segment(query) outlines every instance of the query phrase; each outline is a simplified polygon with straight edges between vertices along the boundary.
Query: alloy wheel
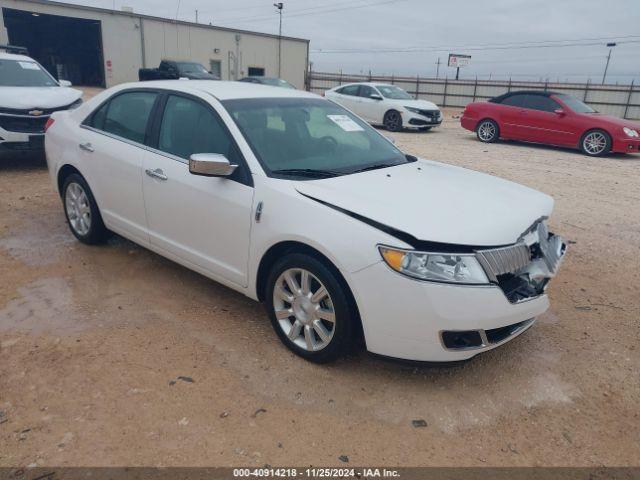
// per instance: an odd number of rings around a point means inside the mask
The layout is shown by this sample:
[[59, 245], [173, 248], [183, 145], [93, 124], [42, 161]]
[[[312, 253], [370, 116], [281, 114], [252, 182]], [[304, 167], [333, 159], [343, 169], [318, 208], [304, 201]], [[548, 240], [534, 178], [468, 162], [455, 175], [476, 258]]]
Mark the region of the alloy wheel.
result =
[[385, 125], [390, 131], [396, 131], [400, 129], [402, 121], [399, 112], [392, 111], [387, 114], [386, 118]]
[[91, 228], [91, 210], [88, 197], [82, 186], [75, 182], [69, 184], [66, 190], [65, 197], [65, 206], [70, 225], [77, 234], [81, 236], [87, 235]]
[[491, 122], [486, 121], [481, 124], [478, 129], [478, 135], [482, 141], [491, 141], [495, 137], [496, 133], [496, 129], [495, 125]]
[[300, 268], [291, 268], [284, 271], [275, 282], [273, 293], [273, 305], [276, 318], [280, 327], [289, 340], [297, 346], [309, 352], [314, 352], [324, 349], [331, 341], [335, 333], [336, 321], [336, 316], [332, 299], [327, 289], [319, 279], [307, 270]]
[[586, 152], [591, 155], [598, 155], [604, 152], [608, 142], [607, 138], [604, 133], [596, 131], [597, 132], [592, 132], [585, 136], [583, 140], [583, 147]]

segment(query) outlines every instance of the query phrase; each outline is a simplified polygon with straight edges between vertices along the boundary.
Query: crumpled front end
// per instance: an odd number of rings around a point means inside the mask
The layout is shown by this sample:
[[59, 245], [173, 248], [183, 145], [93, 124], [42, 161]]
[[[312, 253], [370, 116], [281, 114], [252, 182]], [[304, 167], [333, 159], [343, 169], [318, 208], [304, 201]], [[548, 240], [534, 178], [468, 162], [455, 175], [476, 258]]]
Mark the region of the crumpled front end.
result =
[[567, 247], [566, 243], [562, 237], [549, 232], [545, 221], [541, 219], [523, 234], [516, 244], [500, 248], [477, 250], [476, 255], [491, 282], [500, 286], [510, 303], [516, 303], [542, 295], [546, 289], [551, 278], [555, 276], [566, 252]]

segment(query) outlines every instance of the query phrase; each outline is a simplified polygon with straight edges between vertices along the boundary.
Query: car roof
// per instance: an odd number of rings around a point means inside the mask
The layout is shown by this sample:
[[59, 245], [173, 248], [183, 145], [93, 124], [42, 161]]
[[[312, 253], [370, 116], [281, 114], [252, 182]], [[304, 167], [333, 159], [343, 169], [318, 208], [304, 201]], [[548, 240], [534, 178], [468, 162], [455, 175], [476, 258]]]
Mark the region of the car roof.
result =
[[305, 91], [281, 88], [260, 84], [236, 81], [202, 80], [160, 80], [158, 81], [152, 81], [129, 83], [119, 86], [123, 88], [157, 88], [187, 92], [185, 93], [196, 91], [209, 94], [220, 100], [255, 98], [319, 98], [319, 96]]
[[23, 55], [0, 52], [0, 59], [9, 60], [23, 61], [27, 61], [34, 62], [35, 60], [30, 57]]
[[333, 88], [339, 88], [347, 86], [356, 85], [362, 85], [375, 87], [386, 86], [395, 86], [395, 85], [387, 83], [379, 82], [352, 82], [354, 83], [349, 83], [340, 85]]
[[553, 95], [559, 95], [559, 93], [554, 91], [542, 90], [519, 90], [517, 91], [512, 91], [492, 98], [488, 101], [498, 102], [515, 95], [523, 94], [549, 97]]

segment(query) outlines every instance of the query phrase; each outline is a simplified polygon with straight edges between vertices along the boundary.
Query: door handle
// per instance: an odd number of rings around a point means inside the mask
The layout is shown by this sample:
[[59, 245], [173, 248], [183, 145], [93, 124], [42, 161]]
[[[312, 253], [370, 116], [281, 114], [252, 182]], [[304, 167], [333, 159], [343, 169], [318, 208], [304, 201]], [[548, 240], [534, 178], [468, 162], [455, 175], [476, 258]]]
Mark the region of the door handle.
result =
[[153, 170], [149, 169], [146, 169], [145, 172], [148, 176], [159, 179], [159, 180], [166, 181], [168, 178], [164, 173], [162, 169], [156, 168], [158, 169]]
[[94, 149], [91, 143], [89, 142], [85, 142], [87, 143], [83, 143], [79, 144], [79, 148], [85, 151], [90, 152], [94, 152]]

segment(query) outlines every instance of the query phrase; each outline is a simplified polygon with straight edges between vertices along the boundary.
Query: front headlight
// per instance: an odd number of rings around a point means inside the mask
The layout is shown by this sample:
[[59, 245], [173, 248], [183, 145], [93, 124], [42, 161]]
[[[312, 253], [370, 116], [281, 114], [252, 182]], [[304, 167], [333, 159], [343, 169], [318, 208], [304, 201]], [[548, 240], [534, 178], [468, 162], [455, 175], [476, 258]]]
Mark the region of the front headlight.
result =
[[623, 130], [626, 135], [630, 137], [635, 138], [639, 137], [639, 134], [637, 130], [627, 127], [623, 127]]
[[413, 113], [420, 114], [420, 109], [418, 108], [411, 107], [405, 106], [404, 108], [409, 111]]
[[468, 284], [488, 284], [489, 280], [474, 254], [432, 253], [398, 249], [382, 246], [378, 246], [382, 257], [389, 267], [398, 272], [407, 276], [418, 279], [438, 282]]

